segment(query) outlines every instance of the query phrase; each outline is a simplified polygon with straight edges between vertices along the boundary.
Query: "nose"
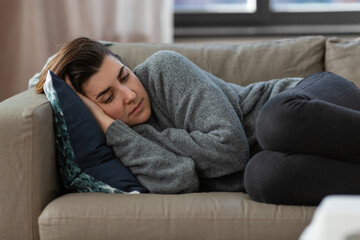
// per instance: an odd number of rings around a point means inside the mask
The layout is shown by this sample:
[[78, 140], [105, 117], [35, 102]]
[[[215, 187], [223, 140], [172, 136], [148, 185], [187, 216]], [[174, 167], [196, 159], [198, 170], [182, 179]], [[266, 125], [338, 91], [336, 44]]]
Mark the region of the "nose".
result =
[[136, 97], [136, 93], [127, 87], [125, 86], [120, 86], [119, 89], [121, 95], [125, 103], [129, 103], [133, 101]]

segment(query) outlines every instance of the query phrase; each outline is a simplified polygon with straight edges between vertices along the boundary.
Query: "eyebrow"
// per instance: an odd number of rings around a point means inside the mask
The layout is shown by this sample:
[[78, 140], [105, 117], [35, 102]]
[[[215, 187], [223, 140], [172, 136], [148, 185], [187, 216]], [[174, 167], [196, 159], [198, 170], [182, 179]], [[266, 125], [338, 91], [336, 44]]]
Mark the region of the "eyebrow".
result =
[[[99, 93], [96, 97], [95, 99], [98, 99], [99, 98], [108, 92], [111, 88], [112, 87], [109, 87]], [[126, 65], [123, 65], [120, 70], [118, 75], [117, 78], [118, 79], [120, 78], [124, 70], [125, 66]]]
[[96, 97], [97, 100], [99, 98], [108, 92], [111, 88], [112, 87], [108, 87], [108, 88], [100, 92]]
[[125, 67], [125, 65], [123, 65], [120, 70], [118, 75], [117, 79], [121, 79], [119, 78], [121, 77]]

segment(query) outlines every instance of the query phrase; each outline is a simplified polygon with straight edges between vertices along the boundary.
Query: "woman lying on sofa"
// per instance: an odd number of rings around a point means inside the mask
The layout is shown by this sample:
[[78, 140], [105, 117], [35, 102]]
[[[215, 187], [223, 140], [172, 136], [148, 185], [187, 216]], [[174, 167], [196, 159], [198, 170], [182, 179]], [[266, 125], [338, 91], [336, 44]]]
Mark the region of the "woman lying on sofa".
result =
[[157, 52], [131, 71], [122, 60], [99, 42], [86, 38], [78, 38], [64, 45], [42, 72], [36, 88], [38, 93], [42, 92], [48, 70], [52, 71], [73, 88], [90, 110], [105, 134], [108, 145], [112, 147], [115, 154], [151, 193], [180, 193], [202, 191], [246, 191], [253, 200], [271, 203], [317, 205], [324, 196], [331, 194], [360, 194], [360, 91], [353, 83], [330, 72], [315, 73], [303, 79], [289, 78], [256, 83], [244, 87], [226, 82], [203, 70], [178, 53], [167, 51]]

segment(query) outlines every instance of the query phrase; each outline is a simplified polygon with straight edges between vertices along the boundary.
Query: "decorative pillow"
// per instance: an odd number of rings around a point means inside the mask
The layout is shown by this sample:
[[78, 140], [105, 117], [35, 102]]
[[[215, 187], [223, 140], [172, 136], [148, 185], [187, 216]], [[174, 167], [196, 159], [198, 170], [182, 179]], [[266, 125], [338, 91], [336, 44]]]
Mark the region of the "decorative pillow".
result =
[[360, 88], [360, 73], [359, 69], [360, 57], [360, 39], [355, 39], [355, 40], [336, 37], [332, 37], [327, 40], [326, 44], [325, 65], [325, 70], [332, 72], [344, 77], [353, 82]]
[[44, 87], [44, 91], [52, 106], [54, 117], [54, 127], [56, 147], [56, 159], [60, 173], [60, 176], [65, 187], [71, 191], [80, 192], [130, 193], [143, 192], [147, 191], [145, 187], [140, 184], [136, 178], [127, 167], [125, 167], [106, 144], [105, 137], [95, 119], [85, 105], [72, 89], [62, 80], [56, 76], [53, 72], [49, 71], [47, 77]]

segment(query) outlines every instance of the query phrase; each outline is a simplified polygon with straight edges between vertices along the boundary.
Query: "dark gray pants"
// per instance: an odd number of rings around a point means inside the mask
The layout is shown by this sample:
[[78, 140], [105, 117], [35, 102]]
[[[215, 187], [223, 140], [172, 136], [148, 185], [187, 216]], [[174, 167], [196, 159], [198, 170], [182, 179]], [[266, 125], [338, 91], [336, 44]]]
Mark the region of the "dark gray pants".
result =
[[352, 82], [332, 73], [324, 72], [310, 75], [293, 88], [285, 91], [268, 101], [259, 113], [256, 125], [256, 135], [259, 143], [263, 150], [252, 157], [249, 162], [245, 171], [245, 189], [253, 200], [270, 203], [304, 205], [317, 205], [326, 195], [335, 194], [360, 194], [360, 91]]

